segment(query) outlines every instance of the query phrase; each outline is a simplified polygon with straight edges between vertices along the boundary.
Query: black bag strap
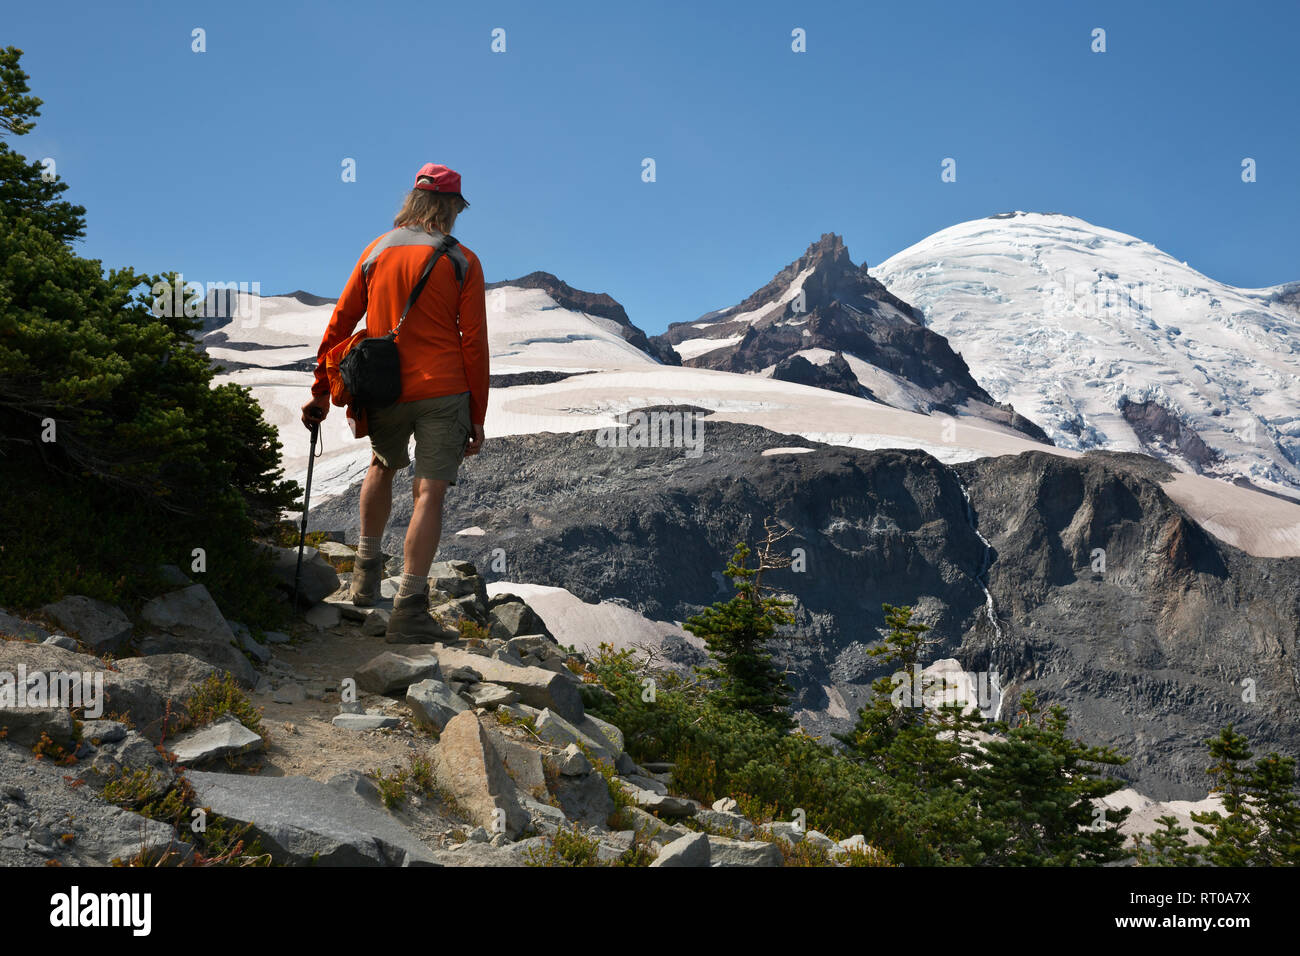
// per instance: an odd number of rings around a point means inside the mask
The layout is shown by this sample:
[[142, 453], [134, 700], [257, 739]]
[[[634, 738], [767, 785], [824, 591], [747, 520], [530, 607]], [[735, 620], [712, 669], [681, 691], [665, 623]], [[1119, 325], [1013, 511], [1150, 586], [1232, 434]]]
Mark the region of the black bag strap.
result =
[[[390, 338], [395, 338], [408, 313], [421, 294], [436, 264], [438, 258], [458, 245], [458, 240], [451, 236], [445, 235], [435, 242], [434, 248], [409, 296], [398, 323], [389, 334]], [[459, 268], [457, 268], [457, 277], [460, 281]]]

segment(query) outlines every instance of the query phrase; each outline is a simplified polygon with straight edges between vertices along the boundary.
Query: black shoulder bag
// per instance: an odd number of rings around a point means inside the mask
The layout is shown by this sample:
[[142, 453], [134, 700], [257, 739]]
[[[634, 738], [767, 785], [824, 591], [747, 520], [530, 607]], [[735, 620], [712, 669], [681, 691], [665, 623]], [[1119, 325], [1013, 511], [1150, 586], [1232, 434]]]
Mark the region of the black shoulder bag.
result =
[[395, 339], [409, 311], [420, 295], [440, 256], [458, 244], [452, 236], [444, 236], [436, 244], [418, 280], [409, 296], [398, 323], [389, 334], [376, 338], [365, 338], [358, 342], [339, 363], [339, 371], [344, 385], [356, 403], [367, 408], [376, 409], [386, 408], [397, 402], [401, 395], [401, 371], [400, 358]]

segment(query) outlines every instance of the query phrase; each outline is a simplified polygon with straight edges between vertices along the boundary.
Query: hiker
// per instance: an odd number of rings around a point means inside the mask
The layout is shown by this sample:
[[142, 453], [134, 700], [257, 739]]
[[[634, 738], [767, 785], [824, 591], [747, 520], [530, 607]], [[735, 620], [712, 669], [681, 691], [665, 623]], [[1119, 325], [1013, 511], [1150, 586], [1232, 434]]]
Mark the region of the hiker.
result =
[[[332, 359], [354, 339], [383, 337], [398, 326], [404, 305], [409, 309], [394, 341], [400, 361], [400, 399], [386, 407], [356, 407], [349, 400], [348, 417], [356, 437], [370, 436], [373, 456], [362, 486], [360, 505], [361, 535], [348, 596], [356, 606], [374, 605], [381, 576], [381, 541], [390, 511], [394, 473], [410, 464], [409, 441], [415, 437], [414, 510], [405, 538], [403, 574], [386, 631], [389, 643], [426, 643], [447, 638], [447, 630], [429, 612], [428, 575], [440, 538], [444, 497], [465, 455], [477, 455], [483, 447], [489, 376], [484, 277], [478, 257], [450, 236], [458, 214], [469, 205], [461, 193], [461, 175], [445, 166], [429, 163], [421, 168], [394, 221], [394, 228], [366, 246], [338, 301], [320, 345], [311, 401], [302, 407], [302, 421], [309, 429], [327, 416], [338, 377]], [[351, 335], [363, 315], [366, 320], [364, 334]], [[416, 288], [431, 261], [425, 287]]]

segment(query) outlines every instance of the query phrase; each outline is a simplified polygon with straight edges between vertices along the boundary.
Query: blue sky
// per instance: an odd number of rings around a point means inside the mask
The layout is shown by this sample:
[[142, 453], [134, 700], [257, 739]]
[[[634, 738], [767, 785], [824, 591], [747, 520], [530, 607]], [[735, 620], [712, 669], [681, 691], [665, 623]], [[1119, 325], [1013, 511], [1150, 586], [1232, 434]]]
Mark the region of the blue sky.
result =
[[[640, 4], [582, 3], [229, 3], [8, 4], [0, 42], [23, 48], [33, 93], [46, 101], [36, 132], [11, 144], [29, 157], [53, 157], [73, 199], [89, 209], [84, 255], [150, 272], [176, 268], [193, 281], [259, 281], [264, 295], [297, 289], [336, 296], [364, 244], [384, 230], [423, 161], [445, 162], [462, 172], [471, 205], [456, 234], [482, 257], [489, 282], [544, 268], [583, 290], [610, 292], [649, 333], [741, 300], [827, 231], [842, 233], [855, 260], [874, 264], [947, 225], [1011, 209], [1068, 213], [1148, 240], [1216, 279], [1250, 288], [1300, 279], [1300, 68], [1295, 53], [1300, 4], [1293, 2], [1082, 3], [995, 2]], [[1242, 157], [1258, 161], [1258, 182], [1241, 182]], [[941, 183], [940, 162], [957, 159], [957, 182]], [[1091, 53], [1091, 32], [1106, 29], [1107, 53]], [[791, 52], [792, 29], [806, 30], [807, 53]], [[191, 30], [205, 29], [207, 52], [191, 52]], [[356, 161], [357, 182], [341, 181], [343, 158]], [[493, 28], [505, 29], [506, 52], [491, 52]], [[645, 157], [655, 159], [657, 182], [641, 181]]]

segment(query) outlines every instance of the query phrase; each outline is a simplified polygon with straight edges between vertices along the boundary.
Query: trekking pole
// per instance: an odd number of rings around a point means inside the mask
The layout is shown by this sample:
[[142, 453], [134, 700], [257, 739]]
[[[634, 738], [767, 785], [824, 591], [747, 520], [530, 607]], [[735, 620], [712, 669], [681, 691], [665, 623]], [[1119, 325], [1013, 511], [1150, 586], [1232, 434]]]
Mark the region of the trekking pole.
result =
[[309, 451], [309, 457], [306, 484], [304, 492], [304, 507], [300, 531], [300, 535], [294, 584], [292, 609], [296, 611], [298, 607], [298, 598], [300, 578], [309, 508], [309, 501], [317, 439], [320, 426], [318, 422], [313, 422], [310, 427], [311, 445]]

